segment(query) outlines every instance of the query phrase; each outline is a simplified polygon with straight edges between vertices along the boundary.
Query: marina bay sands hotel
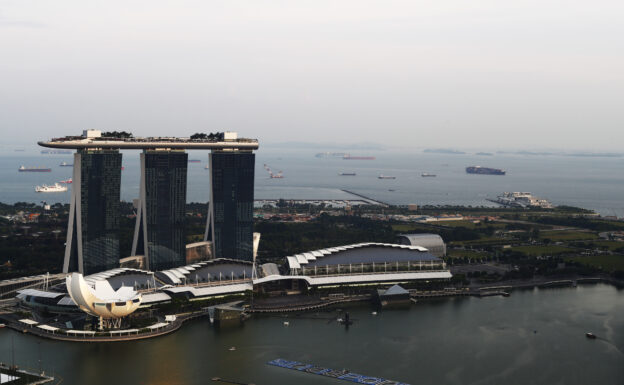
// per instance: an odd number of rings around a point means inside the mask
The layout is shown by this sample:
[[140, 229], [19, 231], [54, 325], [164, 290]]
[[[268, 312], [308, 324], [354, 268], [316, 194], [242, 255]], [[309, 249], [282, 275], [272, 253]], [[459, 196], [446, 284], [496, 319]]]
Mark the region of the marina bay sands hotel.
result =
[[120, 229], [120, 193], [122, 162], [121, 150], [142, 150], [140, 157], [141, 174], [132, 255], [143, 256], [144, 268], [155, 271], [186, 265], [184, 226], [186, 198], [188, 154], [185, 150], [209, 150], [209, 168], [210, 190], [205, 193], [209, 203], [204, 241], [212, 241], [212, 257], [251, 260], [253, 255], [253, 219], [255, 155], [252, 151], [258, 149], [258, 140], [240, 138], [233, 132], [195, 136], [190, 138], [164, 137], [140, 138], [136, 137], [103, 135], [99, 130], [85, 130], [82, 136], [69, 136], [38, 143], [47, 148], [75, 149], [72, 188], [63, 272], [77, 271], [86, 275], [119, 267], [120, 253], [119, 233]]

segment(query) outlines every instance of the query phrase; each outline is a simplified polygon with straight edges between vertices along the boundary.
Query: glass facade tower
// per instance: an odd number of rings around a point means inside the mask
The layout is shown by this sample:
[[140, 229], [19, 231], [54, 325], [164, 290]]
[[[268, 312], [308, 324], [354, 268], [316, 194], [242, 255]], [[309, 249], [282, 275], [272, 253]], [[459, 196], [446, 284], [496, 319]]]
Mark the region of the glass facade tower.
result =
[[253, 260], [253, 215], [255, 154], [243, 151], [213, 151], [210, 155], [211, 191], [208, 224], [205, 238], [213, 241], [214, 258], [229, 258], [247, 260]]
[[186, 260], [184, 228], [185, 222], [188, 154], [183, 151], [157, 150], [146, 150], [141, 155], [141, 182], [139, 203], [132, 255], [145, 255], [147, 267], [154, 271], [167, 269], [184, 265]]
[[68, 231], [63, 272], [70, 272], [77, 271], [86, 275], [118, 267], [120, 256], [119, 244], [120, 208], [120, 192], [122, 157], [118, 150], [102, 150], [86, 149], [77, 151], [74, 155], [74, 164], [72, 190]]

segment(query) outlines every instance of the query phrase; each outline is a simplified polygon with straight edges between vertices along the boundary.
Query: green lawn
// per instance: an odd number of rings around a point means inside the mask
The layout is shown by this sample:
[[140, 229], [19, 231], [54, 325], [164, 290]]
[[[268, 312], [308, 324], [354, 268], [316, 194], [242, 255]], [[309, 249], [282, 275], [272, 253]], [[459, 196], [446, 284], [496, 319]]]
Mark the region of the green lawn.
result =
[[563, 231], [544, 231], [540, 232], [540, 239], [546, 238], [555, 241], [561, 241], [584, 240], [590, 240], [598, 238], [597, 234], [592, 232], [588, 232], [572, 231], [565, 230]]
[[400, 232], [421, 231], [431, 232], [431, 227], [415, 224], [392, 224], [391, 226], [394, 232], [395, 231]]
[[564, 253], [568, 253], [574, 251], [574, 249], [561, 246], [551, 245], [541, 245], [537, 246], [516, 246], [511, 248], [512, 251], [524, 253], [528, 256], [542, 256], [559, 254]]
[[508, 239], [497, 237], [491, 237], [483, 236], [482, 238], [474, 240], [464, 241], [457, 241], [449, 242], [455, 245], [490, 245], [503, 244], [507, 244], [511, 241]]
[[463, 227], [471, 229], [475, 228], [477, 225], [471, 221], [465, 220], [450, 220], [446, 221], [440, 221], [432, 222], [432, 224], [434, 224], [447, 227]]
[[624, 247], [624, 242], [614, 241], [609, 241], [603, 240], [605, 241], [593, 241], [592, 243], [597, 246], [606, 248], [607, 249], [611, 251]]
[[471, 250], [467, 250], [451, 249], [447, 251], [447, 256], [451, 258], [455, 258], [466, 257], [476, 259], [482, 259], [486, 257], [487, 255], [483, 253], [478, 252]]
[[624, 271], [624, 255], [600, 255], [598, 256], [592, 256], [574, 257], [566, 259], [569, 261], [579, 262], [594, 267], [601, 268], [606, 271], [610, 271], [619, 270]]

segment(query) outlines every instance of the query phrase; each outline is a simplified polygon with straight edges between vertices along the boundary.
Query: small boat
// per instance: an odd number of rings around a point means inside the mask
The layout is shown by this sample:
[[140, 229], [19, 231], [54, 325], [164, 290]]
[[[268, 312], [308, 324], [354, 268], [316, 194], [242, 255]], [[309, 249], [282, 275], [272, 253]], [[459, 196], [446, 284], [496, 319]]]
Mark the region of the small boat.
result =
[[378, 177], [378, 179], [396, 179], [396, 176], [388, 176], [381, 174]]
[[72, 184], [73, 182], [72, 178], [69, 178], [69, 179], [61, 181], [58, 183], [65, 184]]
[[6, 324], [2, 323], [0, 323], [0, 328], [5, 328], [6, 326]]
[[284, 321], [283, 324], [285, 326], [289, 326], [289, 322], [288, 321]]
[[421, 177], [435, 177], [438, 175], [434, 174], [433, 174], [425, 172], [421, 174]]
[[62, 162], [61, 162], [59, 166], [62, 167], [73, 167], [73, 164], [70, 164], [64, 161]]
[[237, 348], [233, 346], [229, 348], [229, 351], [235, 351], [236, 349]]
[[591, 332], [587, 332], [586, 335], [587, 338], [590, 339], [595, 339], [598, 337]]
[[356, 176], [356, 173], [354, 172], [342, 172], [337, 175], [344, 176]]
[[377, 315], [377, 313], [378, 312], [374, 311], [371, 313], [373, 316]]
[[206, 165], [205, 168], [207, 170], [210, 168], [209, 165]]

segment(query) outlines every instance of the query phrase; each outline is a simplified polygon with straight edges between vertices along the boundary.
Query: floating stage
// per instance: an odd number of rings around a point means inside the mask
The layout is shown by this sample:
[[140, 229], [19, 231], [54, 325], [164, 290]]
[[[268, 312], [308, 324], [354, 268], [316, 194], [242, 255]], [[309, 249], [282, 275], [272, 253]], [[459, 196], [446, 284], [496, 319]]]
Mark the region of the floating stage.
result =
[[277, 358], [267, 363], [269, 365], [290, 369], [323, 376], [330, 377], [355, 383], [362, 384], [387, 385], [410, 385], [405, 383], [376, 377], [372, 377], [351, 372], [347, 369], [337, 370], [304, 363]]

